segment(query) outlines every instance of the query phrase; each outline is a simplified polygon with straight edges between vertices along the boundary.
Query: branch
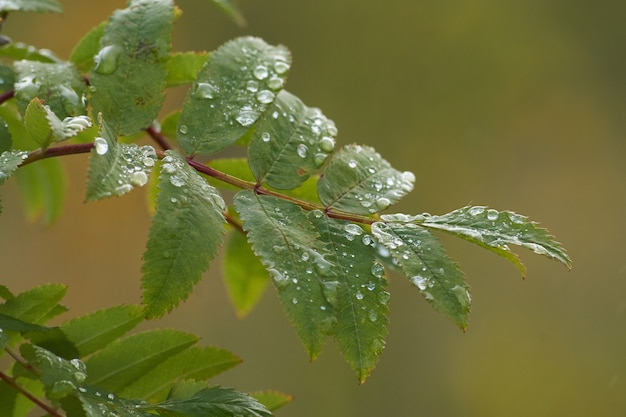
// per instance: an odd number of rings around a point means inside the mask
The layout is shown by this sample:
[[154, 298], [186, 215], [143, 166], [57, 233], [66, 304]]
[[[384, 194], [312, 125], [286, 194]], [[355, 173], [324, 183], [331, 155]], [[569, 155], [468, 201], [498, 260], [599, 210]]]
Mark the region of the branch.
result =
[[43, 402], [38, 398], [18, 384], [15, 379], [0, 371], [0, 378], [6, 383], [15, 389], [34, 403], [42, 409], [46, 411], [51, 417], [64, 417], [59, 412], [47, 404]]

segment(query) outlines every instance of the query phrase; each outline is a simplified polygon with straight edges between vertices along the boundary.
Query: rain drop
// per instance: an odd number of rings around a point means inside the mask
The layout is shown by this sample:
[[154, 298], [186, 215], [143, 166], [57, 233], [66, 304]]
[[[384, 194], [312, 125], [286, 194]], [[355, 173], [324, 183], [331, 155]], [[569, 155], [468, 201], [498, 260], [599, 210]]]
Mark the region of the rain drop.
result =
[[135, 185], [140, 187], [145, 185], [148, 181], [148, 175], [143, 171], [134, 171], [130, 176], [130, 181]]
[[198, 83], [195, 90], [193, 94], [196, 98], [203, 99], [212, 99], [216, 97], [219, 92], [217, 87], [210, 83]]
[[269, 73], [267, 67], [263, 66], [264, 65], [259, 65], [253, 70], [253, 74], [255, 78], [259, 79], [257, 80], [262, 80], [268, 77]]
[[497, 210], [492, 209], [488, 209], [490, 210], [487, 210], [487, 219], [493, 221], [497, 219], [499, 214]]
[[367, 246], [370, 246], [373, 242], [371, 236], [366, 234], [367, 235], [364, 235], [362, 239], [362, 243]]
[[314, 163], [317, 167], [321, 167], [327, 159], [328, 155], [323, 153], [316, 153], [314, 156]]
[[283, 74], [289, 70], [290, 66], [290, 64], [286, 62], [277, 60], [274, 64], [274, 70], [279, 74]]
[[479, 215], [483, 213], [485, 210], [485, 208], [481, 206], [474, 206], [469, 209], [469, 214], [473, 216]]
[[297, 298], [293, 297], [295, 298], [292, 298], [292, 304], [297, 304], [298, 302]]
[[319, 145], [321, 150], [328, 153], [333, 151], [333, 150], [335, 146], [335, 140], [331, 137], [325, 136], [320, 140]]
[[188, 126], [183, 124], [184, 125], [180, 125], [179, 130], [180, 133], [183, 134], [183, 135], [188, 133]]
[[263, 142], [269, 142], [271, 138], [271, 136], [269, 132], [264, 132], [261, 134], [261, 138]]
[[101, 137], [96, 137], [94, 140], [94, 144], [96, 152], [99, 155], [105, 155], [108, 151], [109, 148], [106, 139], [105, 139]]
[[239, 113], [236, 118], [236, 121], [240, 124], [245, 127], [252, 125], [255, 122], [259, 115], [259, 113], [253, 109], [250, 105], [245, 105], [240, 109]]
[[362, 300], [364, 297], [363, 293], [362, 293], [359, 291], [358, 290], [355, 294], [355, 298], [358, 300]]
[[104, 75], [110, 74], [116, 71], [118, 64], [118, 59], [123, 49], [119, 46], [113, 45], [109, 45], [102, 48], [94, 58], [95, 67], [94, 70], [96, 73]]
[[299, 157], [304, 158], [308, 155], [308, 150], [307, 146], [303, 144], [299, 144], [297, 147], [297, 153]]
[[357, 162], [353, 160], [350, 160], [348, 163], [348, 165], [349, 167], [354, 169], [355, 167], [356, 169], [357, 163]]
[[384, 197], [383, 197], [376, 199], [376, 206], [381, 210], [387, 208], [391, 203], [389, 199]]
[[273, 90], [279, 89], [282, 87], [284, 82], [282, 78], [278, 77], [271, 77], [267, 82], [267, 86], [271, 89], [275, 89]]
[[172, 175], [170, 178], [170, 183], [176, 187], [182, 187], [184, 184], [184, 182], [181, 178], [176, 175]]
[[261, 103], [263, 104], [267, 104], [271, 103], [274, 99], [276, 95], [272, 92], [268, 90], [260, 90], [256, 95], [257, 100]]
[[378, 278], [380, 278], [383, 276], [384, 272], [384, 268], [382, 264], [375, 262], [371, 267], [371, 271], [372, 275]]
[[373, 310], [369, 310], [368, 315], [368, 317], [371, 322], [376, 322], [378, 318], [378, 317], [377, 313]]
[[247, 83], [246, 89], [251, 92], [257, 92], [259, 88], [259, 84], [257, 81], [253, 80], [249, 80]]
[[349, 223], [351, 224], [345, 224], [344, 229], [348, 234], [357, 236], [362, 235], [364, 231], [361, 227], [356, 224], [355, 224]]

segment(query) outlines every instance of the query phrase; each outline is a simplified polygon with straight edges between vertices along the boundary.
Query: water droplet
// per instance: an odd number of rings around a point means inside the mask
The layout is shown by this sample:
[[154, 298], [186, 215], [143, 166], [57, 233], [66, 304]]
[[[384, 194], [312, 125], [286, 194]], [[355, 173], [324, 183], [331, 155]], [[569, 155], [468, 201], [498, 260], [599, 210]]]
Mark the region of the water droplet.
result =
[[407, 182], [411, 183], [415, 182], [416, 179], [415, 174], [409, 171], [406, 171], [401, 174], [401, 176], [402, 180]]
[[145, 157], [142, 161], [142, 162], [146, 167], [150, 167], [154, 166], [155, 162], [155, 161], [153, 158], [149, 157]]
[[359, 291], [358, 290], [355, 294], [355, 298], [358, 300], [362, 300], [364, 297], [363, 293], [362, 293]]
[[267, 67], [266, 67], [262, 65], [258, 65], [253, 71], [253, 76], [259, 80], [262, 80], [268, 77], [269, 73]]
[[483, 213], [485, 210], [485, 208], [481, 206], [474, 206], [469, 209], [469, 214], [473, 216], [479, 215]]
[[290, 64], [286, 62], [277, 60], [274, 64], [274, 70], [279, 74], [283, 74], [289, 70], [290, 66]]
[[261, 134], [261, 138], [263, 142], [269, 142], [271, 138], [271, 136], [269, 132], [264, 132]]
[[521, 215], [511, 212], [509, 212], [508, 215], [509, 215], [509, 219], [514, 223], [519, 224], [523, 224], [525, 221], [525, 216]]
[[256, 95], [257, 100], [261, 103], [265, 104], [269, 104], [270, 103], [274, 100], [275, 96], [276, 95], [272, 92], [268, 90], [260, 90]]
[[274, 119], [278, 119], [279, 115], [280, 114], [276, 111], [275, 110], [272, 114], [272, 118]]
[[356, 169], [357, 163], [355, 160], [350, 160], [348, 163], [348, 165], [349, 167], [354, 169], [355, 167]]
[[284, 82], [282, 78], [278, 77], [271, 77], [267, 82], [267, 86], [271, 89], [275, 89], [273, 90], [279, 89], [282, 87]]
[[179, 132], [184, 135], [188, 133], [188, 126], [184, 124], [179, 126]]
[[304, 158], [308, 155], [308, 150], [307, 146], [303, 144], [299, 144], [297, 147], [297, 153], [299, 157]]
[[380, 353], [385, 347], [385, 341], [381, 339], [376, 339], [372, 341], [370, 345], [371, 350], [375, 353]]
[[293, 297], [291, 301], [292, 301], [292, 304], [297, 304], [298, 302], [297, 298]]
[[201, 82], [196, 84], [195, 90], [193, 94], [195, 98], [204, 99], [212, 99], [218, 96], [219, 91], [218, 87], [217, 87], [210, 83], [205, 83]]
[[170, 180], [170, 183], [176, 187], [181, 187], [185, 184], [183, 180], [183, 179], [176, 175], [172, 175], [169, 180]]
[[107, 396], [108, 399], [110, 400], [114, 400], [115, 398], [114, 394], [110, 393]]
[[246, 88], [248, 91], [253, 92], [257, 92], [259, 88], [259, 84], [257, 81], [253, 80], [249, 80], [247, 83]]
[[372, 275], [378, 278], [380, 278], [383, 276], [384, 272], [384, 268], [382, 264], [375, 262], [371, 267], [371, 271]]
[[348, 234], [358, 236], [362, 235], [364, 231], [360, 226], [356, 224], [351, 223], [350, 224], [346, 224], [343, 228]]
[[321, 167], [324, 163], [326, 160], [328, 156], [328, 154], [322, 153], [316, 153], [314, 156], [314, 163], [317, 167]]
[[255, 110], [249, 105], [244, 105], [240, 110], [235, 120], [240, 124], [245, 127], [252, 125], [257, 119], [260, 113]]
[[376, 199], [376, 206], [381, 210], [387, 208], [391, 203], [391, 201], [387, 198], [383, 197]]
[[101, 137], [96, 137], [94, 140], [94, 144], [96, 152], [99, 155], [105, 155], [108, 151], [109, 148], [106, 139], [105, 139]]
[[498, 216], [498, 211], [493, 209], [489, 209], [488, 211], [487, 209], [487, 219], [492, 221], [497, 220]]
[[130, 176], [130, 181], [135, 185], [140, 187], [145, 185], [148, 181], [148, 175], [143, 171], [134, 171]]
[[308, 261], [310, 258], [310, 254], [307, 252], [303, 252], [301, 256], [301, 259], [304, 261]]
[[431, 286], [429, 280], [425, 277], [418, 275], [417, 275], [410, 278], [411, 283], [417, 287], [421, 290], [425, 290]]
[[321, 150], [328, 153], [333, 151], [333, 150], [335, 146], [335, 140], [331, 137], [327, 136], [323, 136], [319, 143], [319, 145]]
[[378, 317], [377, 313], [373, 310], [369, 310], [368, 315], [368, 317], [371, 322], [376, 322], [378, 318]]
[[367, 246], [370, 246], [373, 242], [373, 238], [372, 240], [371, 236], [366, 234], [367, 235], [364, 235], [362, 239], [362, 243]]
[[118, 64], [118, 59], [122, 51], [122, 47], [115, 45], [109, 45], [102, 48], [94, 58], [95, 67], [94, 70], [96, 73], [104, 75], [110, 74], [116, 71]]

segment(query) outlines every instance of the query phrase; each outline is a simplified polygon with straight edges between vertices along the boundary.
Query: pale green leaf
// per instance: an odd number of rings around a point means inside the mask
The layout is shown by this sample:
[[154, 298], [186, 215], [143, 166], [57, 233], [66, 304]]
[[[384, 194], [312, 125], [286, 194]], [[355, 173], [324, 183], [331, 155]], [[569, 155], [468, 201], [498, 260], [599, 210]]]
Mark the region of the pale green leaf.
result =
[[33, 98], [26, 108], [24, 116], [24, 123], [26, 130], [32, 139], [43, 149], [45, 149], [53, 142], [54, 138], [52, 134], [52, 130], [48, 122], [47, 113], [42, 100], [38, 98]]
[[107, 22], [105, 21], [94, 27], [80, 39], [73, 49], [70, 55], [70, 60], [80, 71], [87, 72], [95, 66], [94, 58], [100, 49], [101, 41]]
[[31, 45], [20, 42], [10, 42], [0, 48], [0, 56], [15, 60], [20, 60], [25, 59], [25, 60], [49, 63], [57, 63], [62, 61], [50, 50], [46, 49], [38, 49]]
[[231, 301], [239, 317], [245, 317], [259, 301], [265, 290], [269, 281], [269, 276], [267, 271], [252, 251], [248, 243], [244, 234], [237, 231], [233, 231], [228, 238], [224, 253], [222, 266], [224, 281]]
[[233, 1], [229, 0], [212, 0], [215, 4], [223, 10], [237, 25], [241, 27], [245, 26], [246, 21], [242, 13], [239, 8]]
[[113, 196], [120, 196], [130, 191], [135, 187], [140, 187], [146, 185], [153, 167], [157, 158], [155, 149], [150, 145], [139, 146], [135, 144], [118, 143], [108, 123], [101, 123], [100, 136], [94, 139], [94, 147], [90, 159], [86, 196], [86, 201], [92, 201]]
[[196, 392], [192, 397], [185, 399], [170, 399], [155, 405], [140, 406], [140, 409], [146, 410], [167, 411], [181, 414], [187, 417], [231, 417], [235, 416], [240, 417], [269, 417], [272, 415], [270, 411], [254, 398], [245, 393], [239, 392], [232, 389], [215, 386]]
[[256, 391], [249, 394], [266, 407], [269, 411], [274, 411], [284, 406], [289, 403], [293, 400], [293, 396], [288, 394], [283, 393], [278, 391], [270, 390], [263, 391]]
[[29, 221], [34, 221], [41, 217], [41, 220], [44, 225], [51, 225], [63, 212], [65, 197], [67, 189], [67, 184], [65, 170], [60, 160], [51, 158], [38, 161], [23, 167], [18, 170], [15, 175], [21, 198], [26, 210], [26, 216]]
[[47, 284], [35, 287], [19, 294], [0, 305], [0, 312], [11, 317], [31, 323], [41, 324], [51, 318], [57, 310], [56, 308], [59, 302], [66, 293], [67, 287], [59, 284]]
[[413, 285], [417, 287], [426, 300], [432, 303], [434, 309], [449, 317], [462, 329], [466, 330], [471, 301], [468, 287], [464, 280], [463, 273], [459, 270], [458, 265], [449, 258], [440, 242], [427, 230], [413, 223], [396, 220], [392, 222], [389, 215], [388, 223], [377, 222], [372, 225], [372, 232], [378, 242], [389, 250], [392, 256]]
[[323, 115], [319, 109], [306, 107], [299, 98], [285, 91], [281, 91], [274, 102], [263, 115], [259, 121], [250, 143], [248, 154], [251, 169], [257, 179], [258, 183], [266, 183], [276, 189], [291, 189], [296, 188], [304, 182], [311, 174], [322, 166], [328, 155], [334, 149], [337, 130], [334, 123]]
[[30, 12], [53, 12], [60, 13], [63, 11], [59, 3], [55, 0], [18, 0], [20, 1], [12, 0], [0, 0], [0, 11], [7, 12], [13, 11]]
[[172, 87], [192, 83], [197, 77], [198, 73], [207, 61], [209, 58], [210, 54], [206, 52], [181, 52], [172, 54], [169, 56], [166, 67], [167, 69], [167, 87]]
[[227, 42], [214, 52], [201, 70], [186, 97], [179, 120], [178, 131], [178, 139], [183, 149], [189, 154], [211, 154], [232, 144], [247, 132], [274, 99], [278, 91], [282, 88], [291, 60], [289, 51], [281, 46], [270, 46], [260, 39], [251, 37], [244, 37]]
[[0, 154], [0, 185], [6, 182], [28, 156], [28, 152], [16, 150], [12, 151], [6, 151]]
[[332, 294], [337, 280], [333, 265], [324, 257], [329, 251], [325, 243], [321, 241], [319, 234], [302, 209], [290, 201], [270, 196], [257, 195], [252, 191], [246, 190], [238, 193], [234, 200], [236, 208], [242, 219], [244, 230], [248, 232], [248, 238], [253, 250], [270, 273], [277, 289], [284, 307], [312, 359], [318, 355], [323, 343], [336, 321], [331, 302], [326, 297]]
[[82, 357], [101, 349], [122, 336], [132, 329], [144, 319], [143, 308], [139, 306], [127, 305], [121, 305], [108, 308], [75, 318], [62, 324], [60, 327], [77, 349]]
[[84, 81], [76, 69], [70, 63], [46, 63], [24, 60], [13, 63], [16, 71], [15, 95], [20, 113], [24, 114], [26, 108], [33, 98], [38, 97], [61, 119], [70, 116], [76, 116], [86, 113], [84, 97], [86, 87]]
[[101, 112], [116, 134], [131, 135], [148, 127], [157, 116], [164, 99], [164, 91], [167, 75], [166, 65], [171, 45], [171, 33], [174, 17], [174, 8], [171, 0], [132, 0], [126, 9], [118, 10], [114, 13], [105, 29], [101, 42], [101, 48], [95, 58], [95, 66], [90, 78], [94, 115]]
[[143, 299], [148, 317], [157, 317], [172, 309], [182, 300], [186, 299], [195, 284], [199, 282], [203, 272], [209, 267], [208, 262], [215, 254], [222, 240], [225, 221], [223, 214], [225, 203], [217, 190], [209, 184], [187, 164], [186, 160], [173, 151], [166, 151], [166, 156], [163, 160], [159, 182], [160, 191], [157, 200], [157, 212], [153, 219], [144, 258], [142, 283]]
[[103, 349], [97, 352], [86, 361], [88, 372], [87, 384], [100, 387], [114, 392], [118, 392], [125, 388], [165, 360], [190, 347], [198, 341], [197, 336], [174, 330], [152, 330], [133, 335], [126, 338], [113, 342]]
[[415, 179], [414, 174], [408, 171], [402, 172], [396, 170], [371, 147], [355, 145], [348, 145], [333, 156], [323, 175], [318, 182], [318, 192], [320, 200], [325, 206], [331, 209], [357, 214], [372, 214], [383, 210], [395, 203], [412, 190]]
[[140, 398], [152, 401], [161, 401], [165, 399], [171, 387], [175, 382], [188, 379], [201, 380], [206, 380], [235, 366], [241, 362], [240, 358], [225, 350], [212, 347], [202, 347], [193, 346], [162, 362], [119, 392], [120, 395], [129, 398]]
[[[337, 323], [333, 331], [333, 335], [344, 357], [356, 373], [359, 382], [363, 383], [374, 368], [385, 345], [388, 320], [387, 315], [389, 294], [386, 290], [387, 283], [383, 276], [385, 268], [376, 261], [375, 241], [373, 237], [357, 224], [341, 220], [332, 219], [326, 216], [320, 211], [312, 211], [308, 216], [319, 232], [323, 241], [329, 243], [334, 250], [327, 259], [333, 263], [337, 279], [333, 286], [327, 284], [327, 300], [335, 299], [333, 304], [337, 317]], [[328, 294], [331, 290], [335, 292], [331, 299]]]
[[482, 206], [467, 206], [439, 216], [419, 216], [419, 222], [425, 227], [433, 228], [446, 231], [484, 247], [500, 255], [513, 262], [524, 275], [525, 270], [515, 254], [511, 253], [508, 245], [515, 245], [527, 248], [538, 254], [554, 259], [571, 269], [571, 260], [562, 245], [551, 236], [546, 229], [539, 227], [537, 223], [530, 220], [525, 216], [509, 211], [500, 211]]

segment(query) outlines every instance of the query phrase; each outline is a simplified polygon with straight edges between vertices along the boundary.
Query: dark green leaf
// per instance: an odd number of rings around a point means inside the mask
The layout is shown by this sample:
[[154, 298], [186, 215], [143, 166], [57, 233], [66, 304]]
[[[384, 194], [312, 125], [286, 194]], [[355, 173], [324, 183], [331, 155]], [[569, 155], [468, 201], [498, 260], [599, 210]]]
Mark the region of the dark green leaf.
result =
[[50, 225], [61, 215], [63, 211], [67, 185], [65, 172], [62, 164], [60, 160], [51, 158], [38, 161], [23, 167], [18, 170], [15, 175], [19, 188], [20, 195], [26, 211], [26, 216], [29, 221], [35, 221], [41, 216], [42, 223], [46, 225]]
[[[373, 237], [357, 224], [329, 218], [320, 211], [312, 211], [308, 216], [319, 232], [323, 241], [329, 243], [334, 250], [327, 259], [333, 263], [337, 279], [333, 286], [327, 285], [327, 300], [336, 300], [332, 304], [336, 311], [337, 321], [333, 334], [342, 353], [355, 372], [360, 383], [363, 383], [374, 368], [385, 345], [388, 321], [387, 317], [389, 294], [386, 290], [387, 283], [383, 276], [384, 268], [376, 260]], [[331, 290], [335, 292], [331, 298], [328, 294]]]
[[0, 92], [5, 92], [13, 89], [14, 84], [15, 80], [15, 72], [11, 66], [4, 65], [0, 65]]
[[242, 417], [267, 417], [272, 416], [268, 409], [255, 399], [247, 394], [235, 391], [229, 388], [224, 388], [217, 386], [204, 389], [194, 394], [191, 398], [178, 400], [171, 399], [153, 406], [147, 406], [139, 408], [159, 411], [164, 410], [182, 414], [188, 417], [231, 417], [235, 416]]
[[285, 91], [281, 91], [274, 102], [260, 119], [250, 143], [248, 154], [251, 169], [259, 183], [266, 183], [276, 189], [293, 189], [301, 185], [311, 174], [322, 166], [328, 155], [334, 149], [337, 130], [333, 122], [325, 117], [318, 109], [305, 106], [300, 99]]
[[12, 0], [0, 0], [0, 11], [6, 12], [11, 11], [34, 12], [54, 12], [61, 13], [62, 9], [56, 0], [22, 0], [18, 1]]
[[329, 208], [356, 214], [372, 214], [383, 210], [395, 203], [412, 190], [415, 177], [410, 171], [401, 172], [396, 170], [371, 147], [355, 145], [348, 145], [334, 155], [318, 183], [318, 191], [321, 202]]
[[248, 243], [244, 234], [237, 231], [235, 231], [229, 235], [223, 258], [222, 269], [225, 282], [231, 302], [235, 308], [236, 313], [240, 317], [245, 317], [257, 303], [265, 291], [269, 280], [269, 276], [267, 271], [252, 251]]
[[[154, 414], [138, 410], [139, 405], [146, 403], [139, 400], [120, 398], [112, 392], [104, 390], [99, 387], [85, 386], [79, 388], [76, 398], [79, 400], [82, 410], [76, 411], [76, 417], [154, 417]], [[69, 404], [72, 408], [75, 412], [75, 404]], [[74, 414], [68, 414], [69, 417], [74, 417]]]
[[164, 400], [173, 383], [187, 379], [206, 380], [240, 363], [241, 359], [226, 350], [210, 347], [203, 348], [194, 346], [175, 355], [159, 364], [118, 393], [126, 398], [140, 398], [155, 401]]
[[270, 46], [259, 38], [246, 37], [229, 41], [214, 52], [201, 70], [185, 100], [178, 124], [178, 139], [183, 149], [189, 154], [211, 154], [232, 144], [247, 132], [274, 99], [277, 91], [281, 89], [290, 65], [290, 55], [288, 50], [281, 46]]
[[37, 286], [19, 294], [0, 305], [0, 313], [10, 316], [29, 323], [42, 324], [45, 320], [50, 318], [50, 313], [55, 310], [59, 302], [65, 294], [67, 287], [59, 284], [44, 284], [46, 285]]
[[0, 48], [0, 56], [16, 60], [25, 60], [42, 62], [47, 63], [57, 63], [61, 61], [58, 57], [55, 56], [52, 51], [45, 49], [40, 50], [31, 45], [20, 42], [10, 42]]
[[199, 340], [196, 336], [173, 330], [152, 330], [130, 336], [124, 339], [115, 341], [96, 353], [87, 360], [88, 373], [87, 384], [100, 387], [114, 392], [118, 392], [132, 384], [132, 383], [165, 360], [188, 348]]
[[190, 398], [195, 394], [209, 387], [206, 381], [187, 380], [183, 380], [174, 384], [168, 394], [167, 400], [182, 400]]
[[432, 303], [434, 309], [444, 314], [453, 320], [461, 329], [466, 330], [471, 301], [468, 287], [461, 272], [456, 264], [448, 257], [439, 241], [427, 230], [411, 222], [406, 222], [404, 215], [391, 215], [383, 217], [388, 223], [377, 222], [372, 225], [372, 232], [380, 244], [385, 245], [404, 273], [428, 301]]
[[105, 21], [91, 29], [76, 45], [73, 49], [70, 55], [70, 61], [81, 71], [85, 72], [93, 68], [95, 64], [94, 57], [100, 49], [101, 39], [104, 33], [107, 22]]
[[45, 102], [48, 107], [61, 119], [70, 116], [76, 116], [86, 113], [84, 97], [86, 87], [84, 81], [76, 69], [70, 63], [46, 63], [23, 60], [14, 63], [16, 71], [15, 96], [20, 113], [24, 114], [26, 108], [33, 98], [37, 97]]
[[171, 0], [132, 0], [126, 9], [118, 10], [114, 13], [105, 29], [101, 43], [102, 47], [94, 59], [95, 67], [90, 78], [94, 113], [102, 113], [115, 134], [130, 135], [148, 127], [157, 116], [164, 99], [164, 91], [167, 75], [166, 65], [171, 45], [171, 33], [174, 17], [174, 8]]
[[293, 396], [281, 392], [270, 390], [265, 391], [260, 391], [251, 393], [249, 394], [262, 404], [270, 411], [274, 411], [284, 406], [289, 403], [293, 400]]
[[1, 285], [0, 283], [0, 298], [5, 299], [3, 300], [8, 300], [12, 298], [14, 298], [14, 296], [10, 290], [5, 285]]
[[15, 150], [13, 151], [6, 151], [0, 154], [0, 185], [4, 183], [12, 175], [28, 156], [28, 152]]
[[208, 52], [184, 52], [182, 53], [174, 53], [169, 56], [166, 67], [168, 72], [167, 79], [167, 87], [172, 87], [192, 83], [197, 77], [199, 71], [207, 61], [210, 55]]
[[187, 164], [186, 160], [173, 151], [166, 151], [166, 156], [163, 160], [159, 182], [160, 191], [157, 200], [157, 211], [151, 225], [147, 247], [144, 257], [142, 287], [144, 291], [143, 299], [148, 317], [158, 317], [170, 310], [189, 295], [194, 285], [198, 283], [203, 273], [208, 267], [208, 262], [215, 254], [222, 240], [225, 221], [223, 214], [225, 203], [217, 190], [211, 186]]
[[116, 141], [112, 131], [107, 123], [102, 123], [100, 136], [94, 139], [94, 147], [90, 159], [86, 197], [86, 201], [92, 201], [113, 196], [120, 196], [130, 191], [134, 188], [146, 185], [150, 174], [157, 158], [155, 149], [149, 145], [139, 146], [135, 144], [121, 144]]
[[219, 7], [240, 27], [245, 26], [246, 22], [244, 17], [242, 13], [238, 7], [230, 0], [211, 0]]
[[29, 332], [46, 332], [51, 330], [51, 328], [31, 323], [0, 313], [0, 329], [4, 331], [13, 331], [22, 333]]
[[10, 151], [13, 145], [12, 136], [9, 129], [6, 121], [0, 116], [0, 154], [7, 151]]
[[461, 208], [440, 216], [419, 216], [419, 221], [423, 226], [443, 230], [463, 238], [488, 249], [500, 255], [513, 262], [524, 275], [525, 270], [516, 255], [510, 252], [509, 244], [525, 247], [536, 253], [556, 260], [571, 268], [571, 260], [562, 245], [551, 236], [546, 229], [539, 227], [537, 223], [529, 220], [526, 216], [520, 215], [510, 211], [500, 211], [482, 206], [468, 207]]
[[132, 329], [144, 319], [143, 307], [130, 305], [123, 305], [108, 308], [83, 316], [75, 318], [59, 326], [71, 341], [79, 351], [81, 358], [103, 348], [113, 341], [118, 339]]
[[243, 221], [243, 227], [248, 233], [248, 239], [255, 253], [260, 259], [272, 276], [284, 307], [312, 359], [318, 355], [325, 338], [330, 332], [336, 320], [332, 310], [332, 303], [327, 298], [337, 280], [332, 263], [325, 259], [329, 251], [319, 234], [302, 209], [293, 203], [276, 197], [257, 195], [251, 191], [241, 191], [234, 197], [235, 206]]

